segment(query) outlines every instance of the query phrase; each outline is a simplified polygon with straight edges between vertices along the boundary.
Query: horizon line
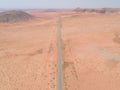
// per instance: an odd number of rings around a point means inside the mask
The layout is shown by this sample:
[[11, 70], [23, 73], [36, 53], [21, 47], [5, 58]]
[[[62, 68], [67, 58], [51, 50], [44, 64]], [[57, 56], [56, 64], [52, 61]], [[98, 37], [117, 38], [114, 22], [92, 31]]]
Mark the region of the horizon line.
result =
[[92, 8], [85, 7], [87, 8], [77, 7], [75, 8], [0, 8], [0, 10], [36, 10], [34, 9], [39, 10], [57, 10], [55, 9], [59, 10], [68, 9], [71, 9], [69, 10], [78, 8], [83, 9], [105, 9], [103, 8], [110, 9], [120, 9], [120, 7], [116, 8], [118, 7], [103, 7], [99, 8], [95, 7], [97, 8], [93, 7], [95, 8], [90, 7]]

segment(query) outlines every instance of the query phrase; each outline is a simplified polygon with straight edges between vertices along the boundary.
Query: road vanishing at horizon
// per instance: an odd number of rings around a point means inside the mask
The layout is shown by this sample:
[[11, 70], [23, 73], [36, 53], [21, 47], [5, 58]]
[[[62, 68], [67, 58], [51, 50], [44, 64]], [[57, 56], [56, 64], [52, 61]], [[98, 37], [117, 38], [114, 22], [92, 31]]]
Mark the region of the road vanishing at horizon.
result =
[[63, 90], [63, 77], [62, 64], [62, 31], [61, 33], [62, 26], [61, 22], [61, 18], [59, 15], [58, 20], [58, 29], [57, 27], [58, 31], [57, 29], [58, 34], [57, 32], [58, 36], [57, 39], [58, 37], [58, 60], [57, 65], [58, 63], [57, 72], [58, 72], [57, 79], [57, 90]]

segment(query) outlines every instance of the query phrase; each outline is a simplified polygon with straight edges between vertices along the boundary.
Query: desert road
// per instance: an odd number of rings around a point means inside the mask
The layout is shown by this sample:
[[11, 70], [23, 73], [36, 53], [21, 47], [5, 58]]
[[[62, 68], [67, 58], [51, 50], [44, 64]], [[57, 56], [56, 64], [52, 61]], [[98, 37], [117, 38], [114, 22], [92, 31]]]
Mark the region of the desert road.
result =
[[[120, 11], [116, 13], [114, 12], [110, 13], [112, 9], [104, 10], [106, 9], [98, 10], [99, 9], [91, 10], [78, 9], [76, 10], [58, 10], [54, 11], [48, 10], [43, 11], [39, 10], [26, 10], [26, 15], [24, 12], [10, 12], [9, 16], [6, 12], [7, 15], [1, 15], [5, 18], [6, 23], [0, 23], [0, 90], [120, 90], [120, 30]], [[8, 15], [11, 22], [15, 20], [19, 20], [16, 23], [8, 23]], [[37, 18], [29, 19], [29, 15]], [[18, 17], [14, 17], [14, 13], [16, 13]], [[29, 21], [24, 21], [26, 19]], [[0, 19], [3, 20], [3, 18]]]
[[62, 40], [61, 35], [62, 37], [61, 32], [61, 26], [62, 28], [61, 23], [61, 17], [58, 17], [58, 68], [57, 66], [58, 70], [58, 77], [57, 75], [58, 79], [58, 82], [57, 80], [58, 83], [57, 82], [58, 89], [59, 90], [63, 90], [63, 80], [62, 67]]

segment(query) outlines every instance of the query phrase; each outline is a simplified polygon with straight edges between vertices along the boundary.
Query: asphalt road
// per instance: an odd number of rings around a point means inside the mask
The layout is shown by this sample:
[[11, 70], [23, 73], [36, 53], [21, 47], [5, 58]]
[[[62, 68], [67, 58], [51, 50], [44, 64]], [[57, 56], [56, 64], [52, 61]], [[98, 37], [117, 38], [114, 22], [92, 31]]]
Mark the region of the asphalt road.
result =
[[58, 38], [57, 36], [58, 40], [58, 64], [57, 62], [58, 66], [57, 64], [58, 68], [57, 66], [58, 74], [57, 79], [58, 77], [57, 82], [57, 86], [58, 90], [63, 90], [63, 73], [62, 69], [63, 71], [62, 66], [62, 31], [61, 33], [62, 26], [61, 21], [61, 17], [58, 17], [58, 32], [57, 30], [58, 34]]

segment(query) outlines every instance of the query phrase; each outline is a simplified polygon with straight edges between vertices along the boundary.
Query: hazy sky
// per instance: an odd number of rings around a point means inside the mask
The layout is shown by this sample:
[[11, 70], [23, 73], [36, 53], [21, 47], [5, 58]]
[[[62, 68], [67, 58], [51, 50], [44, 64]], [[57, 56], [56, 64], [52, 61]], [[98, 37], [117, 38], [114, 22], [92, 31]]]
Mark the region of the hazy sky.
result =
[[34, 8], [32, 9], [37, 8], [74, 8], [78, 7], [85, 8], [102, 8], [107, 7], [120, 8], [120, 0], [0, 0], [0, 8], [8, 8], [6, 9], [13, 8], [23, 9], [26, 8], [24, 9], [31, 8], [31, 9]]

